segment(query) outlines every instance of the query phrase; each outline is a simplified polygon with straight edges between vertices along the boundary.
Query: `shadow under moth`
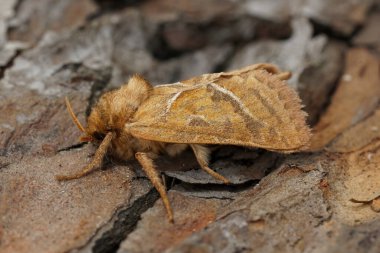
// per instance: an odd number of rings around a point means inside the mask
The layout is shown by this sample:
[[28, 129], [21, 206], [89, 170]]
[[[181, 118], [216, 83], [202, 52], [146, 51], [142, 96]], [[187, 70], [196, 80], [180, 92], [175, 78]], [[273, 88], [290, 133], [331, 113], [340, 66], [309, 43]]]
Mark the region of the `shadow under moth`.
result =
[[276, 66], [269, 64], [255, 64], [236, 71], [206, 74], [176, 83], [153, 86], [139, 75], [132, 76], [126, 85], [102, 95], [87, 119], [87, 127], [83, 127], [76, 117], [67, 98], [66, 104], [73, 121], [84, 134], [80, 140], [99, 145], [92, 161], [79, 172], [72, 175], [58, 175], [57, 180], [68, 180], [82, 177], [100, 167], [106, 152], [125, 160], [135, 157], [163, 200], [169, 220], [173, 222], [173, 214], [162, 179], [154, 164], [154, 159], [164, 153], [173, 157], [188, 148], [192, 149], [201, 168], [214, 177], [228, 184], [228, 179], [209, 168], [210, 151], [206, 144], [235, 145], [256, 148], [262, 148], [273, 151], [288, 153], [305, 150], [310, 140], [310, 130], [305, 121], [306, 113], [301, 110], [302, 106], [298, 95], [285, 82], [292, 75], [288, 72], [282, 72]]

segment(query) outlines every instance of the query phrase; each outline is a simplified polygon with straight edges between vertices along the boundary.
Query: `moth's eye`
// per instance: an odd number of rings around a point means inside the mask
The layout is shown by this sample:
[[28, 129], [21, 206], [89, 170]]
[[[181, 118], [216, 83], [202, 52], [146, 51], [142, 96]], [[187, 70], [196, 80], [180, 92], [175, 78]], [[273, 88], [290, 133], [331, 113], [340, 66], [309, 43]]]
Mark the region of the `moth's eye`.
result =
[[101, 133], [97, 132], [95, 132], [91, 135], [97, 140], [100, 141], [104, 139], [105, 135]]

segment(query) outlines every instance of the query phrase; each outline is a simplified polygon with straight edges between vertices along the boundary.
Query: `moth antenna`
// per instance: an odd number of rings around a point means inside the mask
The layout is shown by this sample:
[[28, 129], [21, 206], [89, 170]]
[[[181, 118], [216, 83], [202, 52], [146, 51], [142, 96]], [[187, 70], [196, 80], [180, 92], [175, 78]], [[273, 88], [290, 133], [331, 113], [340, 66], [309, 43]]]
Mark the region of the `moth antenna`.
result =
[[78, 128], [81, 131], [85, 133], [86, 133], [86, 131], [84, 127], [83, 127], [74, 113], [71, 105], [67, 97], [65, 97], [66, 106], [69, 113], [74, 123]]

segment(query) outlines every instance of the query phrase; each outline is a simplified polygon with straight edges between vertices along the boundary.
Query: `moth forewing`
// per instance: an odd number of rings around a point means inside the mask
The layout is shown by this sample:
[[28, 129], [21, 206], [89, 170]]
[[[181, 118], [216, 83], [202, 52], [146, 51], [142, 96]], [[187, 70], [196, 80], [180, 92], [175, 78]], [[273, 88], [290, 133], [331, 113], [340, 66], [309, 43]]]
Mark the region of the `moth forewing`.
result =
[[[275, 75], [268, 72], [264, 69], [255, 69], [248, 71], [234, 71], [233, 74], [225, 73], [209, 77], [205, 75], [200, 78], [190, 79], [202, 83], [194, 83], [190, 86], [173, 85], [170, 89], [158, 86], [153, 89], [152, 96], [136, 111], [132, 123], [126, 125], [126, 129], [135, 137], [164, 142], [182, 143], [217, 144], [239, 145], [251, 147], [258, 147], [272, 150], [288, 152], [302, 150], [310, 140], [310, 131], [305, 122], [305, 114], [301, 109], [300, 100], [295, 92], [283, 81]], [[187, 85], [192, 83], [185, 81]]]

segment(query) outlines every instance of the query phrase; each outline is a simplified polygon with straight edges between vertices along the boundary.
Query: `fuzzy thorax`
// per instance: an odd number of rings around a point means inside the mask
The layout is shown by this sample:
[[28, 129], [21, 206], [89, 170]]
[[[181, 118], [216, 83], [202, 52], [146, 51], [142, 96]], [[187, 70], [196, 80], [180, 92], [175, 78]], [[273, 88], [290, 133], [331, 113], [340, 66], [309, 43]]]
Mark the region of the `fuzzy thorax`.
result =
[[131, 119], [138, 108], [149, 96], [152, 89], [152, 87], [148, 82], [138, 75], [134, 75], [125, 86], [124, 85], [118, 89], [108, 92], [101, 96], [98, 102], [93, 108], [87, 120], [86, 132], [92, 140], [101, 142], [108, 132], [113, 132], [114, 134], [110, 149], [110, 153], [121, 159], [128, 159], [132, 157], [136, 151], [151, 151], [157, 154], [162, 148], [162, 144], [148, 140], [136, 139], [123, 129], [125, 125]]

